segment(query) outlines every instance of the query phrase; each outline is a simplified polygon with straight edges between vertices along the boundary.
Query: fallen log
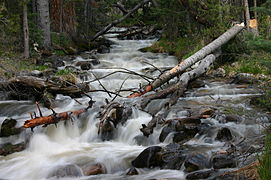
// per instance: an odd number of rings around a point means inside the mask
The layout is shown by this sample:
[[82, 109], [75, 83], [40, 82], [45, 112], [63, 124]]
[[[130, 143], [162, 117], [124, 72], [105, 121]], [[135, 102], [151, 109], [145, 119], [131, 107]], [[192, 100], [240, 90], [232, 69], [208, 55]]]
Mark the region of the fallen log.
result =
[[178, 83], [174, 84], [163, 90], [150, 95], [146, 96], [142, 99], [141, 106], [142, 109], [144, 109], [148, 104], [151, 100], [164, 98], [168, 96], [169, 94], [173, 94], [173, 96], [167, 105], [170, 106], [175, 104], [180, 96], [184, 93], [188, 85], [189, 81], [193, 80], [196, 78], [197, 78], [206, 72], [210, 66], [215, 61], [216, 57], [215, 55], [211, 54], [206, 57], [199, 63], [198, 67], [181, 75], [181, 76]]
[[128, 98], [132, 98], [141, 96], [146, 93], [151, 91], [159, 87], [170, 80], [171, 79], [182, 73], [188, 68], [192, 66], [192, 65], [206, 57], [206, 56], [210, 54], [234, 37], [244, 28], [244, 24], [243, 23], [241, 24], [237, 24], [231, 28], [212, 42], [188, 58], [184, 60], [179, 64], [170, 70], [162, 74], [152, 82], [148, 85], [146, 85], [143, 89], [128, 96]]
[[130, 16], [134, 13], [141, 7], [145, 4], [151, 1], [152, 0], [145, 0], [141, 1], [139, 4], [138, 3], [135, 7], [122, 17], [118, 19], [113, 21], [112, 23], [108, 25], [103, 29], [96, 34], [92, 39], [92, 41], [93, 41], [98, 38], [98, 37], [102, 35], [112, 28], [114, 26], [120, 23]]
[[47, 80], [31, 76], [20, 76], [12, 78], [6, 82], [1, 82], [0, 85], [0, 89], [6, 91], [13, 92], [16, 97], [16, 93], [31, 97], [35, 97], [34, 99], [38, 101], [39, 101], [40, 96], [41, 98], [45, 92], [46, 92], [50, 93], [54, 95], [59, 94], [67, 95], [73, 97], [81, 97], [84, 92], [88, 92], [89, 90], [89, 86], [85, 84], [77, 84], [67, 83], [67, 81], [60, 80], [57, 82], [51, 80]]

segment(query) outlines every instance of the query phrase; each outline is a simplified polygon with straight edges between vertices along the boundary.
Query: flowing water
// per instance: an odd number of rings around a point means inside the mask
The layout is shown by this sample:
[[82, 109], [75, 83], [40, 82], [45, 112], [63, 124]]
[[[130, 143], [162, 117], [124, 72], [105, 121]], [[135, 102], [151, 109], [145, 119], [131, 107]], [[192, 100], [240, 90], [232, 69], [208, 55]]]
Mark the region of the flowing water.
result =
[[[88, 164], [102, 164], [106, 170], [106, 174], [76, 177], [66, 177], [61, 179], [107, 179], [111, 180], [128, 179], [134, 179], [143, 180], [159, 178], [176, 179], [185, 179], [185, 173], [181, 170], [139, 169], [139, 175], [133, 176], [125, 176], [126, 172], [131, 166], [131, 162], [141, 152], [149, 146], [154, 145], [164, 146], [172, 141], [169, 137], [161, 144], [158, 138], [162, 128], [157, 128], [153, 134], [148, 138], [144, 146], [137, 144], [135, 137], [143, 134], [139, 130], [142, 124], [146, 124], [152, 119], [151, 115], [134, 106], [133, 107], [131, 116], [124, 125], [118, 125], [113, 140], [103, 142], [98, 135], [98, 120], [97, 116], [101, 105], [105, 104], [105, 98], [111, 99], [106, 92], [89, 93], [96, 103], [87, 113], [74, 121], [60, 122], [57, 127], [51, 125], [45, 128], [40, 127], [36, 128], [33, 133], [28, 129], [18, 135], [0, 139], [0, 145], [8, 142], [17, 143], [29, 141], [26, 150], [9, 155], [0, 157], [0, 179], [57, 179], [49, 175], [60, 167], [71, 164], [83, 167]], [[239, 112], [242, 119], [239, 123], [230, 122], [221, 123], [219, 114], [214, 117], [201, 120], [215, 127], [209, 134], [197, 135], [186, 143], [192, 149], [200, 151], [212, 152], [225, 149], [225, 143], [214, 140], [218, 127], [230, 127], [237, 142], [245, 137], [254, 139], [261, 134], [263, 128], [262, 124], [269, 121], [268, 116], [251, 108], [248, 102], [249, 97], [261, 94], [258, 90], [251, 88], [239, 88], [235, 85], [216, 81], [206, 80], [204, 88], [192, 89], [187, 92], [185, 97], [179, 99], [178, 103], [172, 107], [166, 118], [186, 117], [187, 110], [195, 107], [210, 106], [222, 111], [226, 109], [230, 111]], [[167, 69], [177, 64], [177, 58], [165, 54], [143, 53], [137, 50], [151, 45], [156, 40], [118, 40], [113, 37], [109, 38], [116, 43], [108, 54], [98, 54], [101, 63], [90, 70], [84, 80], [89, 82], [95, 79], [115, 71], [120, 71], [99, 81], [109, 91], [117, 91], [123, 89], [139, 88], [139, 83], [146, 85], [147, 81], [140, 77], [122, 72], [126, 69], [151, 77], [156, 77], [159, 73], [151, 64], [161, 69]], [[28, 101], [0, 101], [0, 125], [8, 116], [18, 120], [17, 126], [22, 126], [25, 120], [29, 119], [29, 112], [37, 111], [35, 105]], [[54, 111], [61, 112], [85, 108], [89, 100], [87, 97], [77, 99], [82, 105], [67, 96], [57, 95]], [[155, 100], [146, 108], [150, 111], [155, 111], [167, 101], [165, 100]], [[116, 101], [133, 104], [139, 99], [129, 99], [118, 97]], [[90, 82], [91, 89], [102, 89], [98, 81]], [[41, 108], [44, 115], [50, 115], [51, 111], [45, 108]], [[85, 61], [80, 56], [73, 61]], [[130, 93], [125, 91], [120, 94], [124, 97]]]

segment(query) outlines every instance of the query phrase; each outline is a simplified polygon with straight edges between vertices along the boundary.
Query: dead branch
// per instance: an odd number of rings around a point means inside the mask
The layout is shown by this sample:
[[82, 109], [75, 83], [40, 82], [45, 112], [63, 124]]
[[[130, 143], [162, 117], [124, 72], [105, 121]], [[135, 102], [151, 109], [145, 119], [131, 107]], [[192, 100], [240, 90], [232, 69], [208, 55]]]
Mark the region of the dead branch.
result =
[[110, 24], [108, 25], [103, 29], [96, 34], [92, 39], [92, 41], [93, 41], [98, 38], [98, 37], [102, 35], [114, 26], [118, 24], [123, 21], [134, 13], [141, 7], [145, 4], [151, 1], [152, 0], [144, 0], [142, 1], [138, 4], [130, 11], [125, 15], [119, 19], [115, 20]]

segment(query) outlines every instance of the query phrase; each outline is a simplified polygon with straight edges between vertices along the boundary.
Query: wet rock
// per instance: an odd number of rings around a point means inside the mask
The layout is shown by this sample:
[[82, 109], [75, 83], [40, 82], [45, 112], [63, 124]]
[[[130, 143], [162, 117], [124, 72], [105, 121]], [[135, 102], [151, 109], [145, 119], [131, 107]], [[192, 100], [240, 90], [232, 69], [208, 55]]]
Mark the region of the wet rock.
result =
[[[91, 62], [87, 61], [84, 61], [80, 62], [80, 68], [83, 70], [88, 70], [92, 68]], [[78, 63], [77, 62], [77, 64], [78, 64]]]
[[232, 155], [224, 154], [217, 154], [219, 155], [214, 155], [212, 159], [213, 159], [212, 161], [214, 169], [229, 168], [233, 168], [237, 166], [237, 162], [236, 161]]
[[234, 79], [231, 83], [240, 84], [249, 84], [256, 83], [258, 81], [256, 77], [252, 74], [246, 73], [240, 73], [236, 75]]
[[185, 159], [185, 153], [181, 146], [180, 145], [175, 143], [170, 143], [172, 144], [167, 145], [164, 149], [162, 153], [162, 160], [164, 164], [163, 164], [162, 168], [165, 169], [181, 169], [181, 167]]
[[24, 143], [16, 144], [14, 145], [10, 143], [7, 143], [3, 145], [0, 148], [0, 156], [4, 156], [17, 152], [23, 151], [25, 148], [26, 147]]
[[106, 171], [103, 165], [102, 165], [98, 163], [99, 164], [96, 164], [84, 167], [83, 169], [83, 173], [85, 176], [89, 176], [93, 175], [102, 174], [106, 173]]
[[229, 141], [233, 139], [233, 137], [230, 130], [227, 128], [222, 128], [221, 130], [220, 128], [215, 139], [221, 141]]
[[193, 81], [189, 83], [188, 89], [189, 88], [200, 88], [205, 86], [205, 85], [204, 81], [197, 79]]
[[170, 133], [175, 131], [175, 127], [171, 126], [167, 126], [163, 128], [160, 134], [159, 139], [160, 142], [164, 142], [164, 141], [166, 138]]
[[4, 120], [4, 121], [1, 126], [0, 135], [0, 137], [8, 137], [8, 136], [20, 134], [20, 133], [22, 130], [21, 128], [17, 128], [15, 127], [17, 123], [18, 122], [14, 119], [8, 119]]
[[139, 174], [136, 168], [135, 167], [131, 167], [133, 168], [130, 168], [126, 174], [127, 175], [131, 176], [132, 175], [138, 175]]
[[48, 177], [48, 178], [53, 177], [58, 177], [56, 178], [63, 177], [79, 177], [83, 176], [82, 170], [76, 165], [71, 164], [69, 165], [58, 167], [55, 168], [55, 171], [52, 172]]
[[151, 146], [153, 147], [149, 147], [141, 152], [136, 158], [136, 159], [132, 161], [132, 165], [137, 168], [147, 168], [160, 166], [162, 165], [162, 161], [159, 152], [163, 151], [162, 150], [162, 147], [158, 146]]
[[199, 179], [206, 179], [212, 176], [215, 172], [215, 170], [211, 170], [210, 169], [206, 170], [201, 170], [197, 171], [187, 174], [186, 179], [190, 180], [194, 179], [198, 180]]
[[104, 45], [103, 45], [99, 46], [99, 48], [97, 50], [97, 52], [102, 54], [109, 53], [110, 52], [110, 48]]
[[235, 122], [236, 123], [241, 121], [241, 117], [237, 115], [227, 115], [225, 118], [226, 122]]
[[201, 117], [202, 115], [204, 118], [204, 115], [209, 116], [213, 115], [215, 111], [213, 108], [207, 107], [209, 108], [204, 108], [200, 109], [200, 113], [199, 113]]
[[209, 160], [207, 156], [200, 153], [195, 153], [197, 154], [192, 154], [188, 155], [184, 163], [186, 173], [187, 172], [192, 172], [197, 170], [206, 168], [210, 167], [210, 165]]
[[182, 144], [183, 143], [187, 141], [192, 138], [194, 137], [188, 134], [183, 131], [181, 131], [176, 133], [175, 133], [173, 137], [173, 142]]

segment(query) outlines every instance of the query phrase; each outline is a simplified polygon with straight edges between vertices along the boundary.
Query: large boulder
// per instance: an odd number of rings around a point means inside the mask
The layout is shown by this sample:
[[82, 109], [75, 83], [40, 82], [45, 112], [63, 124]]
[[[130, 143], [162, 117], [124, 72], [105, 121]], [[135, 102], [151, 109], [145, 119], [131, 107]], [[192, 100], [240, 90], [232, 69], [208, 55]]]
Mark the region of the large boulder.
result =
[[163, 165], [162, 168], [165, 169], [181, 169], [181, 167], [185, 159], [185, 150], [183, 150], [182, 146], [178, 144], [174, 143], [172, 143], [168, 145], [163, 149], [162, 156]]
[[132, 161], [132, 165], [137, 168], [146, 168], [157, 167], [162, 165], [161, 155], [160, 152], [162, 151], [162, 147], [158, 146], [151, 146], [153, 147], [149, 147], [144, 150], [137, 156], [135, 160]]
[[76, 165], [72, 164], [68, 164], [70, 165], [62, 166], [55, 168], [53, 172], [51, 172], [49, 176], [48, 177], [48, 178], [53, 177], [58, 177], [56, 178], [65, 177], [79, 177], [83, 176], [82, 170]]
[[8, 119], [5, 119], [1, 126], [0, 135], [0, 137], [8, 137], [8, 136], [20, 134], [20, 133], [22, 130], [21, 128], [17, 128], [16, 126], [17, 122], [15, 119], [11, 119], [12, 118]]

